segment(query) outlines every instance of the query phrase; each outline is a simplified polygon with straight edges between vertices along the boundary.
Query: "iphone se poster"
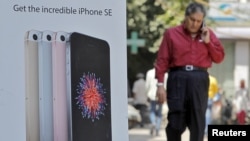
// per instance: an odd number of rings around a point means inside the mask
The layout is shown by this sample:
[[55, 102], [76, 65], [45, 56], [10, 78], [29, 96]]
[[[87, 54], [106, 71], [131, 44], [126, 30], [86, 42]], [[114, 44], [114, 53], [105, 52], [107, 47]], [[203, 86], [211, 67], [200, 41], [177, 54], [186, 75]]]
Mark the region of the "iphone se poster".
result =
[[1, 30], [0, 41], [0, 109], [1, 114], [0, 119], [0, 140], [17, 141], [80, 141], [84, 140], [91, 141], [128, 141], [127, 128], [127, 78], [126, 53], [127, 49], [126, 40], [126, 1], [106, 0], [45, 0], [41, 1], [23, 0], [14, 0], [10, 1], [0, 1], [0, 15], [1, 19], [0, 26]]

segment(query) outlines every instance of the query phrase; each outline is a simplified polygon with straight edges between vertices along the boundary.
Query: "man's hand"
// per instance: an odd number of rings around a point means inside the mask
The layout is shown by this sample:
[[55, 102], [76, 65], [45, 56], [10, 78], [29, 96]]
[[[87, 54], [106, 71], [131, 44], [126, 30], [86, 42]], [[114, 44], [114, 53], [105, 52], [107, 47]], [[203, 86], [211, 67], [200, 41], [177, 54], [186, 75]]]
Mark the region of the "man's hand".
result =
[[162, 104], [163, 103], [166, 101], [167, 94], [165, 89], [164, 86], [158, 86], [157, 89], [156, 95], [158, 99], [158, 102]]

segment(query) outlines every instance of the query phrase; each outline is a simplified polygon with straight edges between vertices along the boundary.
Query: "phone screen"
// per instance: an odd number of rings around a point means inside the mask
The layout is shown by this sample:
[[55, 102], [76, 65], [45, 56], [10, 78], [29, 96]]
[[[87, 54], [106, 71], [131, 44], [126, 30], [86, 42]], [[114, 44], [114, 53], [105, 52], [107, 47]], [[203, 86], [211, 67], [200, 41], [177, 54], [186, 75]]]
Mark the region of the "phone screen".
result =
[[74, 32], [70, 36], [70, 57], [68, 65], [70, 65], [70, 84], [70, 115], [71, 137], [72, 141], [86, 140], [89, 141], [112, 141], [111, 120], [111, 113], [110, 80], [110, 52], [108, 43], [104, 40], [93, 37], [79, 33]]

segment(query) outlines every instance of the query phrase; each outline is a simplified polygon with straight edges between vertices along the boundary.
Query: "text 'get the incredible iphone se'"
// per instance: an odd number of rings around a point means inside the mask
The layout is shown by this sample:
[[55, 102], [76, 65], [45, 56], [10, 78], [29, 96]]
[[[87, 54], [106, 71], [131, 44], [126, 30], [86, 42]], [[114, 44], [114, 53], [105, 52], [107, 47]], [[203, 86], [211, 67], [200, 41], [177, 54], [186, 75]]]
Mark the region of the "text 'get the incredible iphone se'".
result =
[[69, 107], [69, 123], [70, 129], [69, 133], [70, 137], [70, 141], [78, 141], [82, 140], [93, 141], [112, 141], [111, 116], [111, 106], [110, 73], [110, 53], [109, 44], [104, 40], [89, 36], [81, 33], [74, 32], [70, 34], [70, 46], [67, 47], [66, 55], [67, 67], [67, 87]]

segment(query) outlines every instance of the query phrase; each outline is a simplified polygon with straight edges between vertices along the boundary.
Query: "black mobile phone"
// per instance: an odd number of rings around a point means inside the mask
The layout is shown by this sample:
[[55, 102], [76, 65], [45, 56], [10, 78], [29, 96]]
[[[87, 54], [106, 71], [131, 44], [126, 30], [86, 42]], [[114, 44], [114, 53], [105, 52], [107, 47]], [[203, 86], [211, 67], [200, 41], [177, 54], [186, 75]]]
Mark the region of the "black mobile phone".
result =
[[202, 30], [206, 25], [205, 21], [202, 21], [202, 22], [200, 29], [201, 33], [202, 31]]
[[67, 48], [66, 54], [67, 58], [67, 84], [69, 100], [70, 137], [69, 141], [78, 141], [82, 140], [91, 141], [112, 141], [111, 116], [111, 106], [110, 73], [110, 51], [108, 42], [104, 40], [95, 37], [75, 32], [70, 34], [70, 44]]

